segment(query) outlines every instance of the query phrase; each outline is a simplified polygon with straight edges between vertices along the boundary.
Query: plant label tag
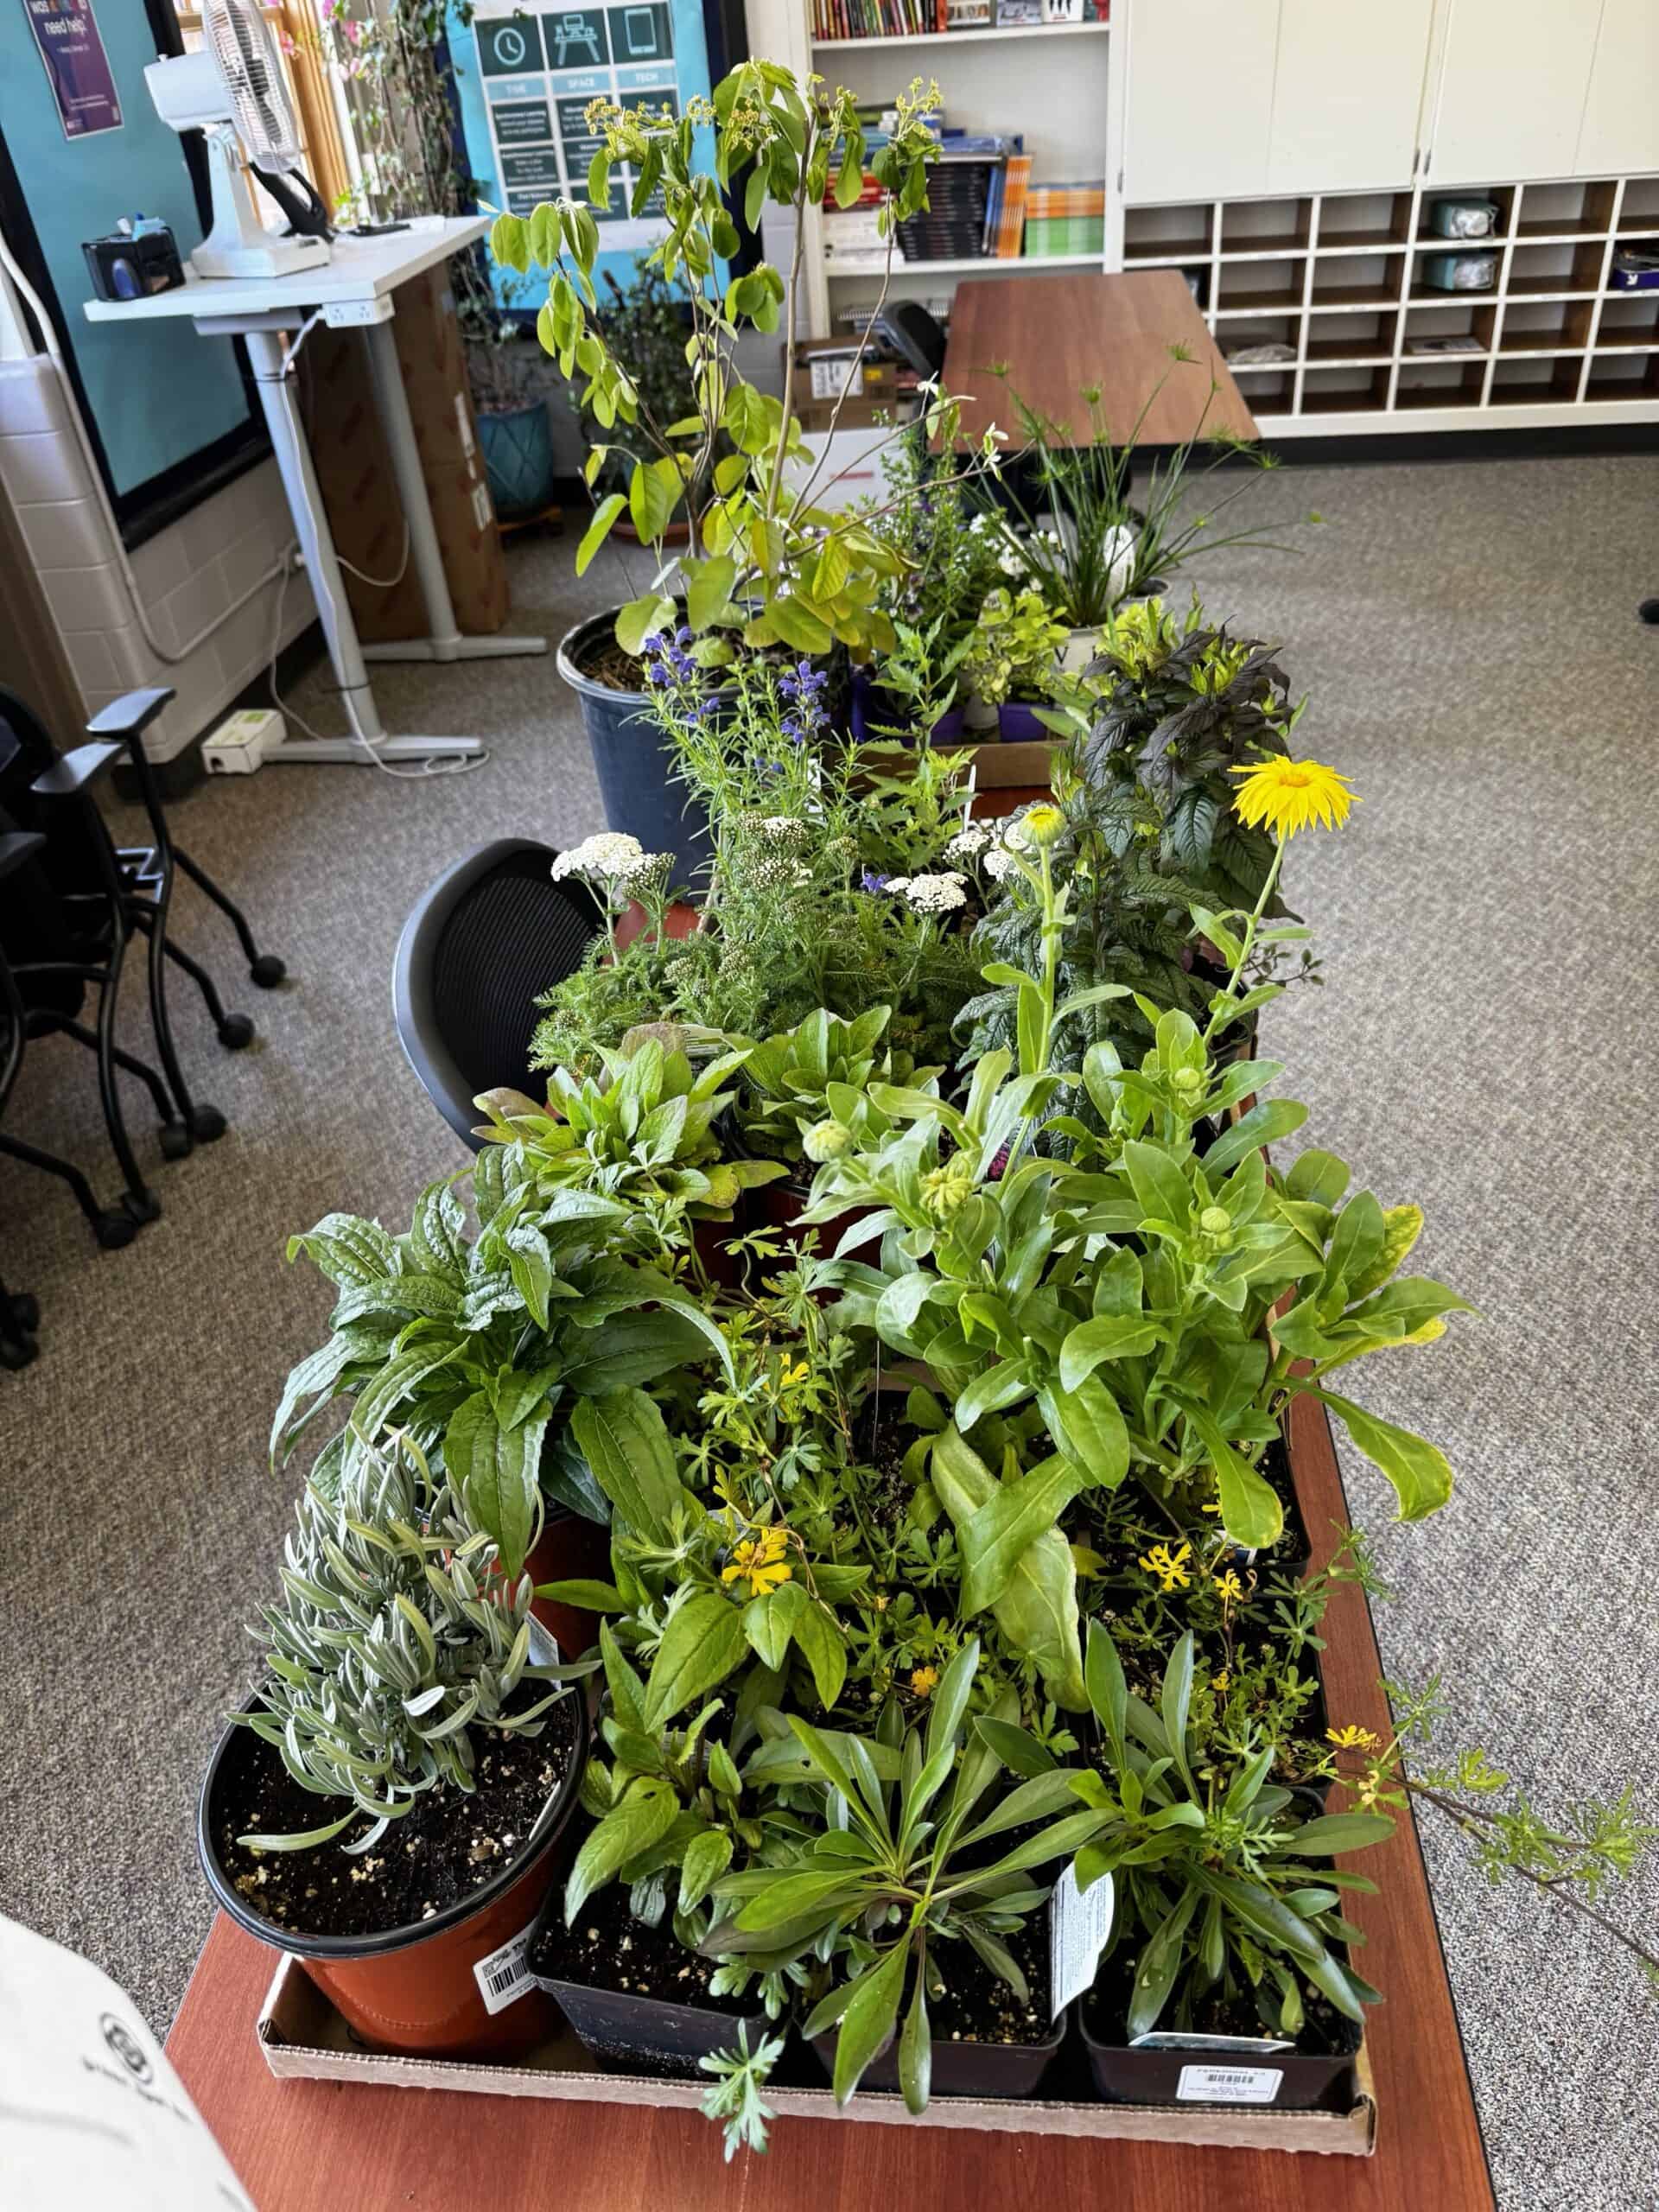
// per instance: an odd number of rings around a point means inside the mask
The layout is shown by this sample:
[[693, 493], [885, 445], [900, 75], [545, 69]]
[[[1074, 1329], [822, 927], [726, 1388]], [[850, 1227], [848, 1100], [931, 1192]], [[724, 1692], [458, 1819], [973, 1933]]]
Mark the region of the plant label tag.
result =
[[1284, 2075], [1281, 2069], [1189, 2064], [1181, 2069], [1176, 2091], [1177, 2101], [1265, 2105], [1274, 2102]]
[[1084, 1891], [1079, 1891], [1073, 1866], [1069, 1864], [1052, 1891], [1050, 1910], [1052, 1952], [1052, 2020], [1058, 2018], [1062, 2008], [1093, 1985], [1101, 1952], [1112, 1929], [1115, 1899], [1114, 1882], [1110, 1874], [1103, 1875]]
[[1130, 2039], [1129, 2049], [1170, 2051], [1176, 2050], [1221, 2054], [1237, 2058], [1268, 2056], [1295, 2048], [1293, 2039], [1256, 2037], [1154, 2030]]
[[487, 2012], [493, 2015], [504, 2010], [536, 1985], [527, 1966], [527, 1952], [534, 1925], [533, 1921], [492, 1953], [476, 1961], [474, 1974]]

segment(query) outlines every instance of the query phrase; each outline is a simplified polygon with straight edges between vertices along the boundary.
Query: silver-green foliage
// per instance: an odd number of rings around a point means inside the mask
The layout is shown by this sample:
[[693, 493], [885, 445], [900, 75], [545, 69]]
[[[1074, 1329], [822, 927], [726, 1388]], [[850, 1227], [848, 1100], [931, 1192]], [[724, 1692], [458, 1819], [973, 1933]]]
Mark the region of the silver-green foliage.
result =
[[[296, 1506], [296, 1526], [286, 1538], [282, 1601], [265, 1606], [259, 1628], [270, 1674], [259, 1707], [235, 1717], [277, 1751], [293, 1779], [316, 1796], [350, 1801], [339, 1818], [302, 1833], [245, 1835], [243, 1843], [263, 1849], [302, 1849], [336, 1838], [361, 1814], [374, 1824], [346, 1850], [365, 1850], [423, 1791], [445, 1783], [467, 1792], [474, 1787], [474, 1725], [535, 1737], [577, 1669], [531, 1662], [530, 1577], [509, 1583], [501, 1573], [495, 1546], [406, 1436], [353, 1454], [332, 1496], [309, 1485]], [[524, 1684], [547, 1683], [548, 1694], [526, 1703], [518, 1695]]]

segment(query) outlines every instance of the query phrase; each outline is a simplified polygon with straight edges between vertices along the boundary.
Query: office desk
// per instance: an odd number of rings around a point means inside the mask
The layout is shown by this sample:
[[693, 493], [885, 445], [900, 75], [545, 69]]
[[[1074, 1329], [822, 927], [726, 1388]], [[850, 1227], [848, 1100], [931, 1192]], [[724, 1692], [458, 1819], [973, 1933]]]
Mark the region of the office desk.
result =
[[[1136, 442], [1153, 446], [1183, 443], [1201, 430], [1255, 439], [1257, 428], [1181, 276], [1172, 270], [1109, 275], [1082, 271], [965, 279], [957, 287], [941, 384], [963, 403], [958, 450], [974, 445], [988, 423], [995, 423], [1018, 442], [1018, 425], [1009, 395], [1017, 394], [1039, 413], [1083, 435], [1090, 413], [1081, 391], [1098, 385], [1104, 423], [1113, 442], [1126, 443], [1143, 408], [1147, 409]], [[1170, 346], [1181, 345], [1193, 357], [1190, 364], [1171, 361]], [[1212, 374], [1218, 387], [1205, 413]]]
[[[272, 2077], [255, 2040], [254, 2026], [276, 1956], [220, 1915], [205, 1948], [166, 2049], [197, 2107], [263, 2212], [980, 2212], [1016, 2204], [1066, 2212], [1492, 2212], [1493, 2197], [1421, 1857], [1410, 1824], [1362, 1859], [1383, 1891], [1346, 1907], [1370, 1935], [1360, 1963], [1388, 1998], [1367, 2024], [1380, 2117], [1372, 2158], [1263, 2152], [800, 2120], [777, 2122], [766, 2158], [723, 2165], [718, 2129], [695, 2115], [642, 2107], [597, 2106]], [[1334, 1592], [1326, 1623], [1325, 1688], [1332, 1719], [1386, 1727], [1376, 1652], [1363, 1595], [1346, 1584]], [[1303, 1514], [1321, 1563], [1346, 1512], [1325, 1409], [1302, 1397], [1291, 1408], [1291, 1458]]]
[[[481, 753], [478, 739], [385, 735], [365, 664], [372, 658], [448, 662], [546, 652], [544, 638], [461, 635], [456, 624], [391, 327], [397, 288], [482, 237], [489, 225], [482, 216], [447, 219], [372, 239], [336, 238], [329, 262], [284, 277], [200, 279], [188, 268], [185, 285], [131, 302], [88, 301], [85, 313], [94, 322], [189, 318], [203, 335], [239, 335], [245, 339], [344, 704], [359, 733], [385, 760], [417, 760]], [[409, 532], [410, 556], [427, 607], [429, 634], [423, 639], [363, 645], [358, 638], [293, 388], [295, 360], [307, 327], [315, 321], [364, 330], [376, 395]], [[365, 762], [369, 753], [354, 740], [289, 740], [267, 758], [318, 762]]]

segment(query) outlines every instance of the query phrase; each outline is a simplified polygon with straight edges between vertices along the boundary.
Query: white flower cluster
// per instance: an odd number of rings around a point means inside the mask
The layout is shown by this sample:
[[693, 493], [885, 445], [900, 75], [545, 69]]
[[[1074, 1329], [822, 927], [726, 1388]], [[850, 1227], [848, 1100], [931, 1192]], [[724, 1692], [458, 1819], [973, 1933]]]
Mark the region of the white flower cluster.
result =
[[903, 896], [915, 911], [923, 913], [939, 913], [963, 906], [967, 901], [963, 877], [959, 872], [949, 871], [890, 879], [884, 888], [890, 893]]
[[956, 858], [974, 859], [984, 852], [993, 841], [994, 833], [988, 823], [969, 821], [950, 840], [945, 849], [948, 855]]
[[575, 874], [601, 878], [613, 883], [626, 883], [661, 865], [668, 856], [645, 853], [639, 840], [628, 834], [608, 832], [591, 836], [576, 847], [557, 855], [550, 871], [554, 881]]
[[754, 864], [750, 873], [756, 886], [764, 889], [801, 888], [812, 881], [812, 870], [803, 861], [778, 854], [762, 855]]
[[808, 825], [798, 817], [791, 816], [773, 816], [753, 818], [753, 826], [760, 834], [769, 841], [781, 845], [798, 846], [805, 842], [808, 835]]

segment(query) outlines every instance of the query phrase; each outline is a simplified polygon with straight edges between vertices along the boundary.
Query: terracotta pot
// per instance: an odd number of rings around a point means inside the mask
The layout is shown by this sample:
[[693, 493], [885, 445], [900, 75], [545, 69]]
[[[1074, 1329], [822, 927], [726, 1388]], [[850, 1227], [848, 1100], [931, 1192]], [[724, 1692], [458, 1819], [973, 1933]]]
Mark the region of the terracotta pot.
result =
[[[525, 1568], [536, 1584], [581, 1578], [609, 1581], [611, 1574], [610, 1529], [559, 1505], [548, 1505], [541, 1536], [525, 1560]], [[598, 1641], [599, 1617], [585, 1610], [535, 1596], [531, 1605], [531, 1615], [546, 1628], [566, 1656], [577, 1657], [591, 1649]]]
[[816, 1235], [818, 1256], [832, 1257], [841, 1237], [856, 1223], [868, 1217], [873, 1208], [853, 1208], [823, 1223], [804, 1226], [798, 1217], [810, 1203], [810, 1185], [797, 1183], [791, 1177], [760, 1187], [758, 1192], [767, 1223], [793, 1248], [802, 1245], [810, 1233]]
[[275, 1923], [253, 1911], [238, 1894], [217, 1853], [214, 1810], [221, 1787], [243, 1773], [251, 1758], [276, 1755], [251, 1731], [232, 1725], [221, 1738], [204, 1781], [198, 1812], [198, 1849], [207, 1880], [221, 1909], [273, 1951], [291, 1953], [365, 2043], [397, 2055], [499, 2057], [524, 2050], [557, 2030], [557, 2015], [550, 2000], [533, 1985], [492, 2014], [474, 1968], [532, 1925], [547, 1895], [565, 1871], [573, 1851], [565, 1839], [590, 1745], [590, 1722], [579, 1688], [566, 1701], [576, 1725], [566, 1777], [533, 1838], [491, 1881], [429, 1919], [365, 1936], [313, 1936]]

